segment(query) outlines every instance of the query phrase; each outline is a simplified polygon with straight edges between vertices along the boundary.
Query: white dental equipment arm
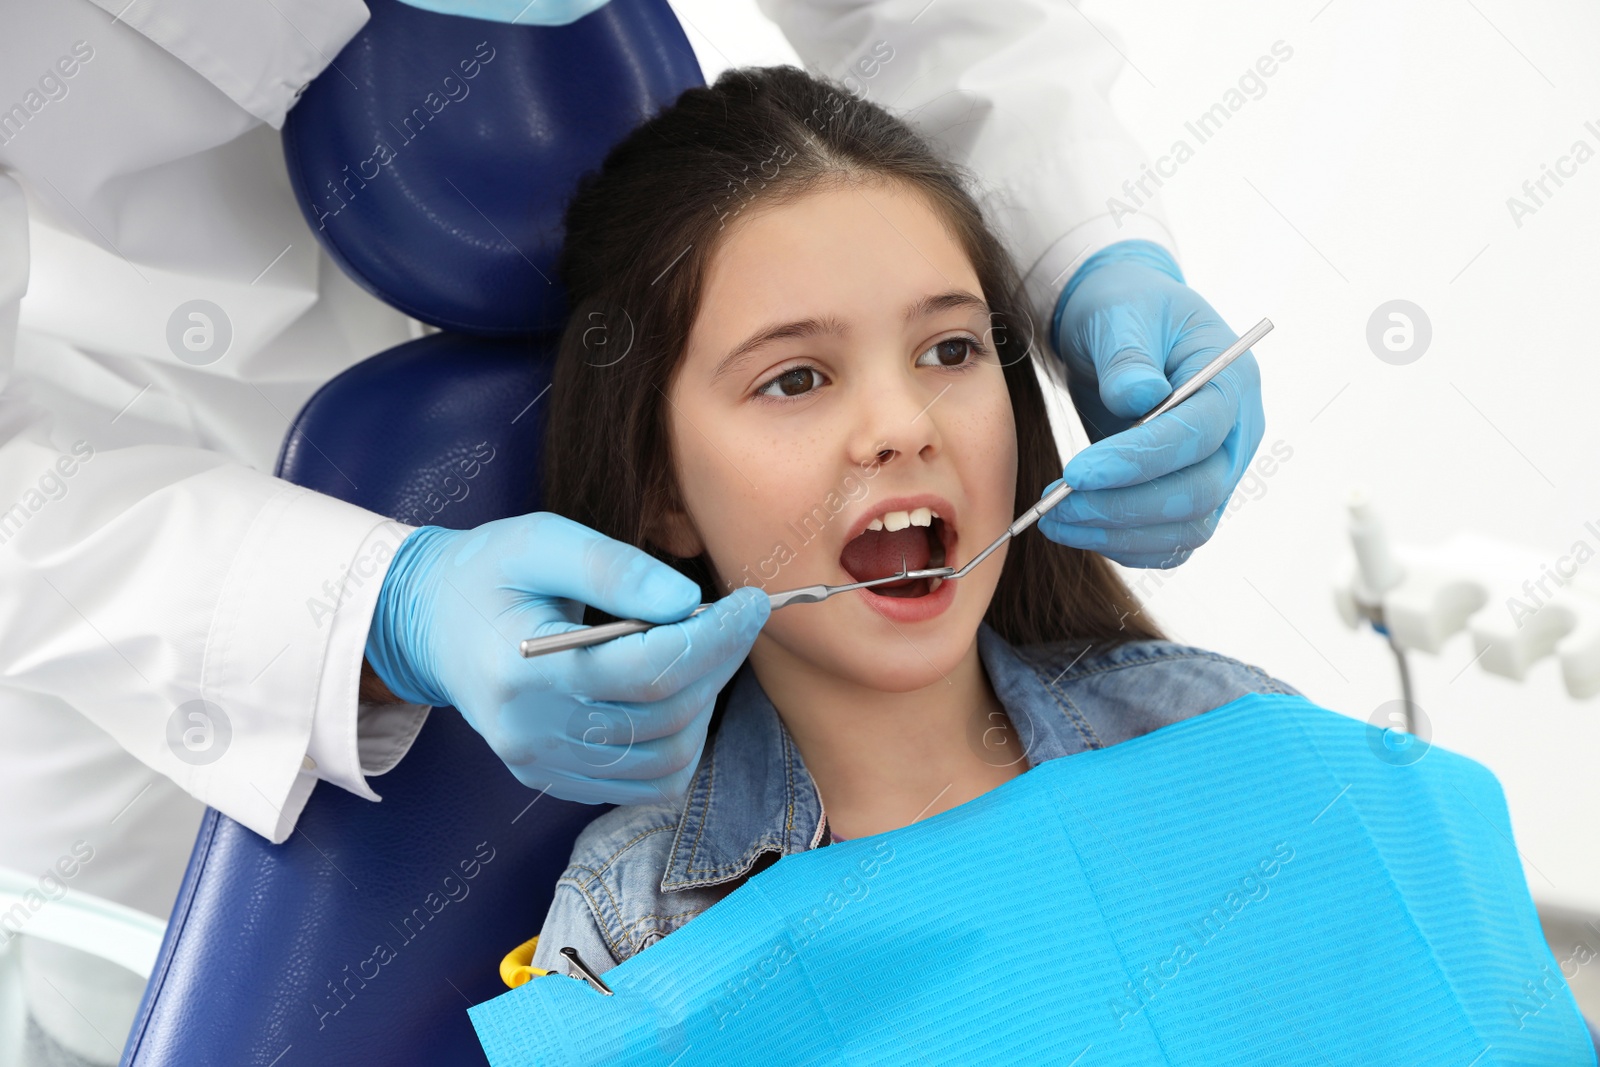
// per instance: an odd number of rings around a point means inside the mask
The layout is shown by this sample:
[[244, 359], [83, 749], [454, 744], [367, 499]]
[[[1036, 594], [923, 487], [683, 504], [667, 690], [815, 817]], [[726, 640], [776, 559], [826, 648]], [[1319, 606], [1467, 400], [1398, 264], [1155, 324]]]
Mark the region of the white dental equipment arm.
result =
[[1521, 682], [1533, 663], [1552, 654], [1558, 659], [1567, 693], [1580, 700], [1600, 693], [1600, 576], [1583, 567], [1600, 550], [1600, 528], [1591, 523], [1571, 551], [1552, 562], [1535, 551], [1468, 532], [1459, 533], [1441, 544], [1422, 548], [1391, 546], [1365, 492], [1356, 491], [1349, 502], [1354, 560], [1347, 559], [1334, 578], [1334, 601], [1344, 622], [1353, 629], [1368, 621], [1386, 635], [1399, 660], [1408, 713], [1412, 706], [1403, 653], [1408, 649], [1437, 654], [1447, 639], [1464, 629], [1471, 634], [1477, 664], [1492, 673]]

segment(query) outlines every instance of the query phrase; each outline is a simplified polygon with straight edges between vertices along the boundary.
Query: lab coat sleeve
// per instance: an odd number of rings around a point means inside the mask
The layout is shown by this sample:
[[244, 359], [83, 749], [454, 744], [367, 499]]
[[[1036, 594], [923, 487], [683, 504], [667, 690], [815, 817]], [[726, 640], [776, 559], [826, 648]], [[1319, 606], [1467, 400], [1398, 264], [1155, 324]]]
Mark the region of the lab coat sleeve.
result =
[[7, 685], [59, 697], [112, 735], [127, 751], [198, 798], [277, 843], [286, 839], [319, 776], [376, 801], [362, 773], [391, 766], [413, 739], [427, 710], [408, 705], [366, 709], [367, 745], [358, 736], [358, 684], [367, 629], [387, 564], [392, 523], [375, 514], [239, 465], [203, 450], [152, 444], [99, 451], [86, 439], [65, 443], [49, 439], [43, 418], [11, 434], [12, 409], [0, 414], [0, 556], [0, 657]]
[[200, 74], [245, 110], [275, 128], [282, 128], [285, 116], [307, 84], [323, 71], [370, 17], [363, 0], [169, 0], [89, 0], [115, 18], [142, 34]]
[[1112, 113], [1106, 92], [1125, 63], [1116, 49], [1071, 2], [1051, 0], [757, 0], [762, 11], [778, 25], [808, 68], [843, 82], [846, 88], [902, 116], [948, 158], [969, 168], [978, 179], [980, 201], [1021, 268], [1034, 318], [1046, 332], [1058, 297], [1073, 272], [1091, 253], [1120, 240], [1147, 239], [1173, 250], [1175, 246], [1157, 201], [1146, 198], [1136, 212], [1112, 211], [1111, 196], [1127, 201], [1122, 182], [1141, 179], [1143, 154]]

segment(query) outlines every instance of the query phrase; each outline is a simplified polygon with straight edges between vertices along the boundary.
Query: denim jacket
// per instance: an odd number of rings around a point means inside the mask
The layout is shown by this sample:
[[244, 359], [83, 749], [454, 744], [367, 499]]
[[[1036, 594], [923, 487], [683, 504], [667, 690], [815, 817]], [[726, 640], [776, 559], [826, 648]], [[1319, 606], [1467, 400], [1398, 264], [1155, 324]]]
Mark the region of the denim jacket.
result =
[[[568, 973], [559, 948], [571, 945], [595, 973], [603, 972], [687, 923], [777, 858], [821, 846], [826, 826], [819, 794], [796, 746], [747, 661], [733, 678], [721, 722], [703, 754], [686, 796], [680, 801], [621, 806], [600, 815], [582, 831], [558, 884], [532, 960], [534, 967]], [[1046, 760], [1112, 745], [1231, 702], [1249, 692], [1299, 693], [1260, 669], [1211, 652], [1162, 641], [1140, 641], [1099, 649], [1079, 641], [1013, 647], [984, 622], [978, 630], [978, 653], [989, 680], [1023, 746], [1029, 769]]]

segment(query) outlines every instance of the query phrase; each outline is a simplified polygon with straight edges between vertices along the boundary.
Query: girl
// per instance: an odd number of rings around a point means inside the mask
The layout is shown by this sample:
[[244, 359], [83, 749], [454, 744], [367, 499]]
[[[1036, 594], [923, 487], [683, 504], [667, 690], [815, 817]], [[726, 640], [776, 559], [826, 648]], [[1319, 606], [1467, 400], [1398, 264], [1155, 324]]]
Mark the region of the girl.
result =
[[[1061, 380], [1058, 360], [1037, 351], [1014, 267], [967, 188], [969, 179], [888, 112], [793, 67], [728, 70], [712, 87], [692, 89], [617, 145], [568, 206], [562, 274], [573, 309], [557, 355], [546, 457], [547, 509], [645, 549], [698, 581], [708, 602], [749, 583], [775, 591], [815, 583], [839, 584], [970, 559], [1058, 479], [1061, 468], [1036, 370]], [[1255, 691], [1294, 692], [1248, 665], [1166, 642], [1104, 559], [1028, 532], [958, 581], [908, 580], [773, 613], [740, 670], [721, 692], [688, 796], [611, 809], [584, 829], [559, 884], [532, 961], [537, 971], [557, 966], [564, 945], [600, 973], [674, 931], [780, 856], [902, 826], [972, 799], [1044, 760], [1116, 743]]]

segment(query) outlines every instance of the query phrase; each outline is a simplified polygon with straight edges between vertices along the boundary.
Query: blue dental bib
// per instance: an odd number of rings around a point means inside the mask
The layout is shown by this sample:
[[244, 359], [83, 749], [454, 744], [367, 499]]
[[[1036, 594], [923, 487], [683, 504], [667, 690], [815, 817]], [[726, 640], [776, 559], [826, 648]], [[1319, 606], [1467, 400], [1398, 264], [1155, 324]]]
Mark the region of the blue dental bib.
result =
[[1115, 746], [1048, 761], [977, 799], [897, 830], [784, 857], [683, 928], [603, 974], [613, 997], [566, 976], [549, 974], [471, 1009], [471, 1019], [493, 1067], [733, 1064], [1059, 1063], [1087, 1067], [1167, 1065], [1596, 1065], [1583, 1020], [1539, 929], [1498, 781], [1483, 765], [1435, 746], [1413, 761], [1385, 758], [1372, 727], [1294, 696], [1254, 694]]

